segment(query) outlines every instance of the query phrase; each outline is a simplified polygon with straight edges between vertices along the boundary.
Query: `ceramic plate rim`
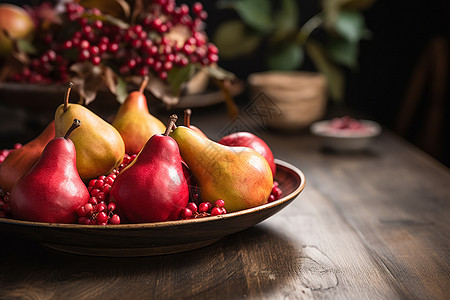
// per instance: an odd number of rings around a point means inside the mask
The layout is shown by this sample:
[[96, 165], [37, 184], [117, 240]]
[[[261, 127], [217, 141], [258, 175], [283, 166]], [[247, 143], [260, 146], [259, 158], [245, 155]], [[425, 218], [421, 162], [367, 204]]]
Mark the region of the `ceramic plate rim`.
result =
[[319, 130], [323, 127], [329, 124], [330, 124], [330, 120], [322, 120], [324, 121], [319, 121], [312, 124], [311, 127], [311, 132], [317, 136], [335, 138], [350, 139], [365, 138], [369, 138], [374, 137], [380, 134], [381, 130], [381, 127], [377, 122], [369, 120], [359, 120], [362, 124], [368, 125], [374, 129], [373, 132], [363, 134], [345, 135], [343, 134], [329, 133]]

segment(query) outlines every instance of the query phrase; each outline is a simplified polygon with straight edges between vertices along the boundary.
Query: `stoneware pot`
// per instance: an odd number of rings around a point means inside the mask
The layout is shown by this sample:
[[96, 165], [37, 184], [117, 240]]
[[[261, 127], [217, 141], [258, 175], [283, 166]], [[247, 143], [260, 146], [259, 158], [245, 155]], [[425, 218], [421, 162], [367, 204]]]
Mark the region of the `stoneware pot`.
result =
[[325, 112], [327, 101], [327, 84], [325, 76], [322, 73], [310, 72], [267, 71], [269, 72], [252, 73], [248, 78], [251, 95], [254, 99], [261, 96], [262, 92], [267, 99], [264, 104], [271, 106], [272, 114], [266, 120], [266, 125], [274, 128], [281, 129], [294, 130], [306, 128], [312, 123], [322, 118]]

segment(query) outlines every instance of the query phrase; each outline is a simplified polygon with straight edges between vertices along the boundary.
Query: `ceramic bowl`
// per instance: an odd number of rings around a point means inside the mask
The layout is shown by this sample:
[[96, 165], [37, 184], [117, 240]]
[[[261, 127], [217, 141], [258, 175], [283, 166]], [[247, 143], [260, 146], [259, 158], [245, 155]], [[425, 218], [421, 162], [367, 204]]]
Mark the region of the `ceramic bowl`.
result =
[[381, 126], [376, 122], [368, 120], [359, 120], [363, 129], [361, 130], [335, 129], [330, 126], [332, 120], [326, 120], [322, 121], [316, 122], [311, 125], [310, 129], [312, 133], [320, 138], [324, 148], [331, 149], [337, 151], [342, 151], [346, 152], [351, 151], [360, 151], [368, 148], [374, 138], [380, 134], [381, 130]]
[[217, 216], [194, 219], [151, 223], [111, 225], [105, 226], [95, 225], [41, 223], [0, 218], [0, 231], [10, 234], [34, 240], [49, 248], [71, 253], [87, 255], [118, 257], [149, 256], [181, 252], [195, 249], [209, 245], [228, 235], [244, 230], [262, 221], [275, 214], [292, 202], [305, 187], [305, 177], [299, 169], [290, 164], [280, 160], [276, 160], [277, 171], [276, 178], [283, 193], [282, 198], [273, 202], [253, 208]]

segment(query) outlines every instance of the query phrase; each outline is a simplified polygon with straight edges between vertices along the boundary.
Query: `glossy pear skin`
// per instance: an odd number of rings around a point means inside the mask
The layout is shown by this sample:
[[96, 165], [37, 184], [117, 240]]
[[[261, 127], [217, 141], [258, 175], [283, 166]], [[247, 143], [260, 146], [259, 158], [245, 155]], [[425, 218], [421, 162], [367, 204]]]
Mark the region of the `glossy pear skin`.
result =
[[46, 145], [55, 137], [55, 126], [54, 121], [51, 121], [38, 137], [34, 139], [20, 148], [12, 151], [9, 154], [0, 166], [0, 186], [4, 192], [10, 192], [17, 181], [21, 177], [29, 171], [37, 161]]
[[182, 157], [189, 167], [200, 187], [201, 200], [213, 203], [219, 199], [224, 199], [227, 212], [232, 212], [258, 206], [267, 203], [273, 184], [273, 179], [271, 170], [267, 160], [253, 149], [246, 147], [229, 147], [212, 141], [201, 136], [194, 131], [184, 126], [178, 126], [170, 135], [176, 140], [179, 146]]
[[224, 145], [231, 146], [249, 147], [255, 150], [263, 156], [267, 160], [272, 171], [273, 177], [275, 177], [276, 170], [276, 166], [274, 161], [274, 157], [272, 152], [268, 145], [260, 138], [253, 134], [249, 132], [236, 132], [223, 137], [219, 142], [219, 143]]
[[88, 202], [90, 195], [87, 188], [81, 179], [76, 168], [76, 151], [73, 142], [69, 139], [59, 137], [50, 141], [43, 151], [41, 156], [34, 166], [28, 173], [21, 177], [11, 192], [11, 210], [14, 217], [18, 219], [38, 222], [59, 223], [75, 223], [77, 217], [76, 210], [81, 206]]
[[110, 191], [110, 201], [115, 202], [117, 206], [117, 212], [130, 223], [161, 222], [159, 221], [177, 220], [181, 211], [187, 204], [189, 200], [189, 191], [187, 182], [184, 174], [180, 155], [177, 143], [170, 137], [157, 134], [152, 136], [145, 145], [142, 150], [132, 163], [119, 173]]
[[159, 119], [150, 114], [147, 105], [147, 101], [143, 93], [136, 91], [131, 93], [130, 93], [125, 101], [120, 107], [112, 124], [119, 132], [124, 140], [126, 153], [130, 155], [136, 154], [140, 151], [151, 136], [164, 133], [166, 127]]
[[70, 137], [74, 144], [77, 152], [77, 159], [76, 163], [78, 171], [81, 177], [85, 182], [93, 178], [110, 173], [113, 169], [121, 163], [125, 154], [125, 146], [121, 136], [117, 130], [110, 124], [84, 106], [77, 104], [69, 104], [66, 112], [62, 103], [57, 109], [55, 113], [55, 137], [61, 137], [65, 135], [67, 128], [69, 128], [74, 118], [79, 119], [83, 125], [72, 133]]

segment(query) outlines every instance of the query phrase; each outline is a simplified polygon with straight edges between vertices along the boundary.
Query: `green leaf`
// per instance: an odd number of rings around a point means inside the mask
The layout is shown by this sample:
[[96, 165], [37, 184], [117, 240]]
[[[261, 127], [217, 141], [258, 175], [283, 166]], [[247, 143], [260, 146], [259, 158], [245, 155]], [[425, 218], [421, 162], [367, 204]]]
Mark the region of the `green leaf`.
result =
[[181, 85], [187, 81], [192, 75], [193, 69], [194, 71], [194, 67], [191, 63], [187, 65], [182, 67], [178, 66], [174, 66], [168, 73], [168, 75], [167, 80], [170, 85], [172, 88], [175, 95], [178, 95], [180, 91], [181, 87]]
[[325, 49], [321, 45], [316, 42], [311, 41], [306, 45], [306, 49], [308, 56], [312, 59], [316, 66], [318, 70], [324, 74], [327, 78], [327, 82], [330, 93], [333, 99], [339, 102], [342, 102], [344, 97], [344, 76], [341, 70], [331, 63], [329, 59], [326, 54]]
[[364, 18], [358, 11], [350, 10], [341, 11], [336, 20], [335, 27], [336, 31], [344, 38], [351, 42], [356, 42], [360, 40], [364, 36], [366, 31]]
[[228, 59], [234, 59], [242, 55], [248, 54], [254, 51], [259, 45], [261, 41], [261, 37], [256, 33], [249, 31], [245, 25], [241, 21], [237, 20], [233, 20], [222, 23], [216, 31], [213, 39], [215, 44], [218, 48], [220, 53], [221, 58]]
[[331, 59], [336, 62], [345, 66], [352, 68], [356, 68], [358, 64], [358, 59], [359, 47], [358, 43], [350, 42], [346, 40], [338, 38], [335, 38], [330, 41], [327, 48], [327, 52]]
[[297, 4], [294, 0], [281, 0], [281, 8], [278, 12], [276, 16], [276, 20], [275, 25], [277, 31], [289, 33], [290, 32], [297, 29], [298, 25], [299, 17], [298, 15], [299, 11]]
[[220, 1], [218, 4], [219, 7], [226, 8], [232, 8], [236, 10], [236, 11], [244, 22], [255, 29], [265, 32], [271, 30], [273, 22], [271, 14], [271, 9], [272, 11], [270, 0], [238, 0], [236, 1]]
[[122, 104], [126, 99], [128, 95], [127, 82], [122, 77], [118, 76], [117, 78], [117, 82], [115, 90], [116, 94], [116, 98], [119, 103]]
[[18, 39], [17, 41], [17, 45], [20, 51], [22, 51], [28, 54], [35, 54], [37, 50], [36, 49], [34, 45], [33, 45], [31, 41], [24, 39]]
[[269, 68], [273, 70], [293, 70], [298, 68], [301, 64], [303, 62], [304, 56], [303, 48], [299, 45], [294, 43], [285, 44], [276, 48], [271, 50], [268, 54], [266, 59], [266, 63]]

